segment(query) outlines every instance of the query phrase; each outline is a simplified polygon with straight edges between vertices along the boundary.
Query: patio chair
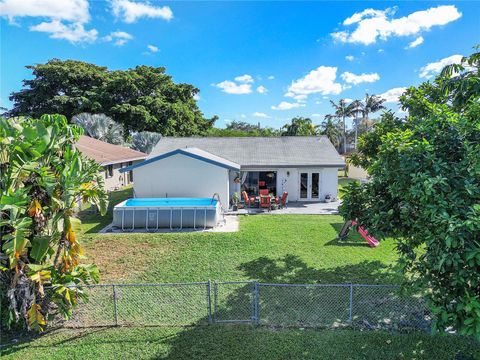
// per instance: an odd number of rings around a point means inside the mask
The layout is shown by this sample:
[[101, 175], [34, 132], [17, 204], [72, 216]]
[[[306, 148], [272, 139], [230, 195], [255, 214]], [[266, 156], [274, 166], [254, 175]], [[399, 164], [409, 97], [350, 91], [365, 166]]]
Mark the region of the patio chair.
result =
[[283, 192], [282, 196], [279, 198], [280, 197], [276, 197], [275, 201], [279, 206], [281, 208], [287, 207], [287, 204], [288, 192]]
[[271, 197], [268, 195], [260, 195], [260, 200], [259, 207], [262, 208], [267, 208], [269, 212], [271, 209]]
[[244, 200], [245, 204], [245, 206], [251, 207], [255, 205], [255, 197], [249, 197], [246, 191], [242, 191], [242, 196]]

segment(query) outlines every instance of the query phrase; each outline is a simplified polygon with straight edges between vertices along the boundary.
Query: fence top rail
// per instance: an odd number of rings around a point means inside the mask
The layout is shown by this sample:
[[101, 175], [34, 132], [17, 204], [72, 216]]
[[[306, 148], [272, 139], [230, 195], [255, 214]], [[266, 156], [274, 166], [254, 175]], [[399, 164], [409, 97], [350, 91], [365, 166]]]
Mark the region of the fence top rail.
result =
[[261, 286], [284, 287], [348, 287], [377, 287], [398, 288], [399, 286], [400, 285], [388, 284], [356, 284], [352, 283], [336, 284], [285, 284], [267, 283], [263, 283], [259, 282], [258, 285]]
[[[390, 284], [357, 284], [353, 283], [333, 284], [299, 284], [295, 283], [291, 284], [285, 283], [265, 283], [254, 281], [214, 281], [213, 284], [220, 285], [250, 284], [267, 287], [343, 287], [347, 288], [352, 287], [387, 288], [400, 288], [400, 285]], [[77, 287], [91, 288], [96, 287], [150, 287], [173, 286], [184, 286], [203, 285], [207, 286], [213, 282], [209, 281], [205, 281], [203, 282], [187, 282], [165, 283], [114, 283], [92, 284], [87, 284], [69, 285], [68, 287], [74, 288]], [[51, 289], [51, 286], [46, 286], [45, 289]]]

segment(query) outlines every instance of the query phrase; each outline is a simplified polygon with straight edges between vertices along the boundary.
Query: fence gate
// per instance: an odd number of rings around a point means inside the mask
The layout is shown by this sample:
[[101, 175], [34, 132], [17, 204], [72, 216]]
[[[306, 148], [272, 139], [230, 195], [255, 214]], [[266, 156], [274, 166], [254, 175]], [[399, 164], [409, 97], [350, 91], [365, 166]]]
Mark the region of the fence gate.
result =
[[213, 310], [213, 322], [220, 323], [258, 323], [259, 317], [259, 287], [257, 282], [215, 282], [213, 288], [213, 298], [214, 303]]

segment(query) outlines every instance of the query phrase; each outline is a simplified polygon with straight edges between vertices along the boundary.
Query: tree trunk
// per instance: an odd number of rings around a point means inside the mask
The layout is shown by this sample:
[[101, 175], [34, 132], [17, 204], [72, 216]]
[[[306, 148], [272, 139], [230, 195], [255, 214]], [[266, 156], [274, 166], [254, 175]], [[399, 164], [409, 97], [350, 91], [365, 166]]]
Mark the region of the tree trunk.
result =
[[358, 114], [355, 114], [355, 133], [354, 146], [355, 150], [357, 149], [357, 145], [358, 131]]
[[343, 142], [344, 154], [348, 153], [347, 152], [346, 134], [346, 127], [345, 120], [345, 116], [343, 116]]

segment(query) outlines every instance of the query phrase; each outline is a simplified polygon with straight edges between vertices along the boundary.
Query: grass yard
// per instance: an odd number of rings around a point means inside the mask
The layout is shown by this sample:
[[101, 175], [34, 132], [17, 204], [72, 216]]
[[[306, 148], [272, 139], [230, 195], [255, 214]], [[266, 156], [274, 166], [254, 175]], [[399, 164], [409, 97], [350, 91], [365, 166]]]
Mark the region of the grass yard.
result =
[[[352, 232], [346, 242], [336, 241], [336, 235], [342, 225], [340, 216], [286, 215], [258, 215], [241, 217], [239, 233], [101, 234], [95, 233], [111, 221], [111, 212], [104, 217], [84, 211], [81, 215], [83, 222], [83, 232], [80, 236], [86, 251], [86, 262], [93, 262], [100, 266], [102, 283], [186, 282], [211, 280], [230, 281], [257, 280], [261, 282], [288, 283], [399, 283], [402, 277], [393, 269], [396, 259], [393, 240], [385, 239], [378, 248], [372, 250], [358, 234]], [[352, 330], [324, 330], [216, 325], [212, 326], [199, 325], [190, 327], [97, 328], [79, 330], [67, 329], [56, 330], [42, 336], [31, 338], [13, 334], [3, 338], [2, 359], [115, 359], [120, 356], [125, 359], [331, 359], [336, 358], [357, 359], [451, 359], [460, 353], [461, 359], [480, 359], [480, 347], [468, 339], [453, 336], [435, 337], [419, 332], [407, 334]], [[113, 205], [131, 196], [131, 188], [111, 194]], [[138, 306], [149, 308], [149, 304], [140, 302]]]
[[2, 359], [7, 360], [18, 359], [29, 360], [82, 359], [162, 359], [251, 359], [274, 360], [289, 359], [293, 360], [308, 359], [437, 359], [480, 359], [480, 347], [468, 339], [452, 336], [432, 337], [426, 334], [391, 334], [383, 332], [364, 332], [349, 330], [328, 331], [291, 329], [278, 330], [239, 325], [233, 326], [211, 326], [184, 328], [127, 328], [57, 331], [42, 337], [17, 342], [3, 349]]
[[386, 240], [377, 248], [373, 249], [355, 232], [344, 242], [336, 240], [336, 235], [342, 225], [341, 216], [287, 215], [255, 215], [240, 217], [240, 231], [235, 233], [221, 233], [93, 234], [91, 230], [102, 226], [109, 221], [99, 219], [97, 224], [87, 220], [82, 238], [86, 251], [87, 261], [92, 261], [99, 265], [102, 275], [102, 282], [182, 282], [214, 280], [232, 281], [255, 280], [262, 282], [295, 283], [392, 283], [399, 282], [399, 276], [391, 269], [396, 259], [393, 240]]

